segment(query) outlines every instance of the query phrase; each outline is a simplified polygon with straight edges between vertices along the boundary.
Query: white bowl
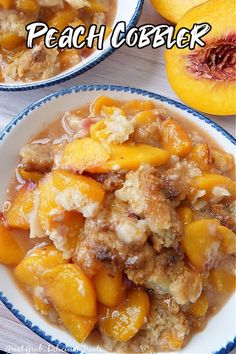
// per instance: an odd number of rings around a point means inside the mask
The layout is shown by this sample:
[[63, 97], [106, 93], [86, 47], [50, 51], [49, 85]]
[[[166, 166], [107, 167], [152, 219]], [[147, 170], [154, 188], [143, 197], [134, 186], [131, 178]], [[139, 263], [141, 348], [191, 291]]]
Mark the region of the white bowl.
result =
[[[107, 39], [104, 44], [103, 50], [96, 50], [88, 57], [81, 62], [65, 71], [64, 71], [57, 75], [45, 80], [41, 80], [35, 81], [28, 83], [23, 82], [21, 83], [0, 83], [0, 91], [15, 91], [32, 90], [45, 87], [48, 87], [52, 85], [61, 83], [73, 78], [89, 70], [104, 60], [116, 50], [111, 47], [109, 39]], [[114, 24], [118, 22], [122, 21], [126, 23], [126, 31], [135, 26], [137, 23], [140, 16], [144, 0], [117, 0], [117, 7], [116, 14], [114, 20]]]
[[[119, 100], [128, 100], [136, 98], [148, 98], [165, 107], [174, 114], [180, 114], [185, 119], [196, 124], [201, 129], [208, 133], [225, 151], [234, 152], [236, 143], [235, 139], [224, 130], [206, 117], [182, 104], [156, 94], [132, 88], [112, 86], [79, 86], [70, 89], [66, 89], [46, 97], [33, 104], [26, 109], [12, 121], [8, 125], [0, 134], [0, 152], [1, 156], [0, 163], [1, 178], [0, 191], [0, 206], [3, 202], [9, 181], [13, 174], [17, 161], [20, 148], [33, 137], [63, 112], [69, 110], [73, 110], [92, 101], [99, 95], [106, 95]], [[89, 346], [81, 345], [77, 342], [65, 331], [52, 325], [43, 318], [31, 305], [28, 300], [18, 289], [7, 267], [0, 265], [0, 298], [3, 302], [17, 318], [34, 332], [50, 343], [55, 345], [60, 348], [74, 353], [80, 351], [88, 353], [94, 352], [99, 349]], [[209, 354], [215, 352], [222, 354], [226, 354], [236, 346], [236, 318], [235, 314], [236, 304], [236, 295], [233, 295], [217, 315], [212, 318], [204, 331], [194, 336], [188, 345], [180, 353], [186, 353]]]

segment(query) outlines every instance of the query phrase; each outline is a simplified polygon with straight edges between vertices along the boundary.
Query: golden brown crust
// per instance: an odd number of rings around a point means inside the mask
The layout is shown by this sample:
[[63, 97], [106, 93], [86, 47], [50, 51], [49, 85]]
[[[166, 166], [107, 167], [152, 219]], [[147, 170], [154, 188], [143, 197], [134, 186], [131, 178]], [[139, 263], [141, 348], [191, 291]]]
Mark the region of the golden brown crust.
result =
[[181, 237], [182, 231], [182, 226], [175, 210], [171, 205], [169, 200], [166, 197], [162, 189], [163, 185], [159, 177], [159, 171], [153, 167], [145, 165], [147, 166], [142, 166], [134, 172], [128, 172], [123, 188], [115, 192], [116, 197], [121, 200], [128, 202], [131, 211], [146, 221], [152, 233], [155, 240], [155, 249], [159, 250], [163, 247], [170, 247]]
[[171, 200], [177, 205], [182, 201], [190, 194], [191, 186], [191, 178], [195, 176], [201, 175], [201, 171], [197, 168], [193, 162], [185, 160], [176, 163], [173, 167], [168, 169], [162, 174], [161, 179], [163, 183], [165, 191], [166, 197]]
[[230, 205], [228, 205], [226, 206], [222, 204], [218, 204], [210, 205], [210, 212], [212, 215], [214, 217], [219, 220], [221, 224], [227, 227], [236, 233], [236, 203], [234, 202]]
[[51, 155], [51, 148], [52, 144], [53, 143], [49, 142], [44, 144], [38, 143], [33, 143], [25, 145], [21, 150], [20, 155], [22, 160], [21, 161], [23, 168], [27, 171], [39, 171], [46, 172], [50, 171], [51, 168], [53, 164], [53, 159]]
[[102, 174], [93, 174], [92, 177], [97, 181], [102, 184], [106, 192], [113, 192], [118, 189], [122, 188], [125, 178], [125, 174], [120, 173], [116, 172], [110, 172], [112, 173]]

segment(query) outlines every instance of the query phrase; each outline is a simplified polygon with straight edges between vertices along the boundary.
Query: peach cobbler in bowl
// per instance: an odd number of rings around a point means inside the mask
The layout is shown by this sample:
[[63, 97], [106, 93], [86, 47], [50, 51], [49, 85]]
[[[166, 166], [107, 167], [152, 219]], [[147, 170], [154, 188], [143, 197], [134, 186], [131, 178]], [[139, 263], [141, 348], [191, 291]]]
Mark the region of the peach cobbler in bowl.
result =
[[[122, 9], [120, 1], [113, 0], [0, 0], [0, 89], [24, 89], [28, 87], [36, 87], [33, 83], [41, 86], [46, 82], [51, 84], [55, 77], [58, 81], [75, 75], [84, 72], [105, 58], [104, 53], [108, 56], [107, 51], [110, 45], [106, 40], [112, 31], [114, 20], [122, 21], [129, 24], [137, 5], [139, 1], [134, 1], [134, 3], [128, 6], [126, 15]], [[49, 28], [58, 30], [58, 34], [53, 35], [54, 41], [51, 40], [50, 44], [55, 43], [63, 32], [65, 28], [75, 29], [79, 26], [84, 26], [86, 30], [84, 35], [81, 34], [78, 39], [78, 44], [85, 42], [91, 25], [97, 25], [96, 33], [98, 33], [102, 24], [106, 26], [104, 37], [104, 45], [102, 50], [96, 50], [97, 44], [96, 39], [91, 45], [86, 45], [81, 49], [69, 46], [65, 48], [54, 47], [50, 48], [46, 47], [46, 33], [42, 28], [42, 24], [46, 24]], [[33, 23], [38, 23], [34, 33], [41, 33], [41, 37], [35, 37], [32, 49], [26, 47], [27, 41], [27, 35], [26, 26]], [[135, 16], [135, 22], [138, 15]]]
[[120, 352], [143, 352], [176, 351], [188, 345], [195, 333], [203, 331], [207, 324], [233, 294], [235, 287], [235, 266], [236, 244], [235, 206], [236, 186], [233, 174], [235, 165], [233, 155], [225, 151], [203, 129], [157, 102], [144, 97], [126, 100], [114, 98], [110, 96], [98, 95], [92, 103], [83, 105], [62, 114], [21, 149], [16, 171], [7, 191], [0, 226], [0, 262], [8, 265], [18, 286], [27, 294], [36, 310], [49, 321], [65, 329], [79, 342], [98, 344], [108, 351]]

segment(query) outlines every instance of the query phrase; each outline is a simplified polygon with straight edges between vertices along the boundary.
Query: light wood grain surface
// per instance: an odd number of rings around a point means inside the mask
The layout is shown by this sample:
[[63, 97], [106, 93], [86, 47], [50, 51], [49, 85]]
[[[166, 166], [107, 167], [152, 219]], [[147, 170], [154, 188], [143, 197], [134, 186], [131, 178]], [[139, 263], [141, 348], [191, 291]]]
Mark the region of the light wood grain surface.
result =
[[[147, 48], [141, 50], [124, 47], [112, 54], [108, 59], [86, 73], [74, 79], [60, 85], [33, 91], [16, 93], [12, 92], [0, 92], [0, 130], [13, 118], [26, 107], [31, 103], [44, 96], [54, 92], [62, 88], [83, 84], [111, 84], [131, 86], [144, 89], [158, 93], [174, 99], [178, 100], [177, 96], [173, 92], [167, 80], [163, 55], [164, 49], [162, 48], [155, 50]], [[12, 353], [21, 346], [21, 353], [48, 353], [51, 349], [46, 342], [25, 327], [0, 303], [0, 350], [4, 350]], [[162, 18], [154, 12], [148, 0], [146, 0], [141, 18], [139, 23], [150, 23], [157, 24], [163, 22]], [[235, 135], [235, 117], [220, 117], [212, 116], [211, 118], [233, 135]], [[55, 352], [60, 352], [55, 349]]]

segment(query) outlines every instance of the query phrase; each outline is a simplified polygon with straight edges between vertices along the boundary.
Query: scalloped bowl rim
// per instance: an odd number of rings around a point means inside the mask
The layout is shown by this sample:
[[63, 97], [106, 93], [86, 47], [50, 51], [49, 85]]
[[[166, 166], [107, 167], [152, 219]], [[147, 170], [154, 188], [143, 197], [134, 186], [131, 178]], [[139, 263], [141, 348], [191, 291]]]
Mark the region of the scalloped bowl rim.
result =
[[[172, 109], [195, 119], [197, 119], [196, 124], [197, 126], [201, 124], [207, 128], [212, 129], [222, 136], [222, 139], [229, 143], [234, 150], [236, 146], [236, 139], [214, 122], [200, 113], [195, 111], [183, 104], [158, 94], [131, 87], [106, 85], [83, 85], [61, 90], [45, 97], [32, 104], [21, 113], [14, 118], [0, 133], [0, 151], [11, 132], [16, 132], [21, 121], [28, 117], [28, 119], [33, 118], [35, 112], [41, 108], [46, 104], [52, 102], [52, 103], [66, 95], [80, 94], [91, 93], [97, 94], [97, 92], [101, 93], [121, 95], [125, 96], [125, 94], [139, 97], [148, 98], [158, 102], [165, 107]], [[25, 325], [32, 331], [48, 342], [60, 349], [65, 350], [69, 353], [81, 353], [81, 349], [73, 349], [73, 347], [69, 346], [57, 339], [52, 335], [47, 334], [45, 330], [35, 324], [25, 316], [25, 310], [20, 310], [14, 306], [14, 303], [8, 299], [0, 287], [0, 299], [7, 308]], [[213, 352], [219, 354], [226, 354], [236, 347], [236, 337], [234, 331], [234, 339], [233, 336], [216, 348], [214, 347], [214, 343], [212, 343], [212, 350], [208, 350], [207, 353]], [[224, 320], [224, 316], [219, 316], [226, 307], [227, 307], [226, 315], [232, 316], [236, 298], [234, 294], [218, 314], [212, 318], [221, 317], [218, 322], [222, 323]], [[4, 266], [0, 266], [0, 274], [2, 270], [8, 278], [9, 273]], [[201, 333], [204, 333], [208, 328], [193, 337], [197, 341], [201, 340]], [[187, 349], [191, 345], [191, 341], [180, 353], [190, 353]], [[35, 312], [30, 308], [30, 314], [35, 314]], [[232, 323], [235, 329], [234, 319], [232, 319]], [[89, 352], [89, 348], [85, 347], [85, 351]], [[48, 325], [48, 326], [51, 331], [50, 324]], [[216, 330], [220, 330], [218, 326]], [[61, 338], [58, 334], [57, 338]], [[200, 352], [193, 352], [199, 354]], [[208, 324], [213, 320], [211, 319]]]

